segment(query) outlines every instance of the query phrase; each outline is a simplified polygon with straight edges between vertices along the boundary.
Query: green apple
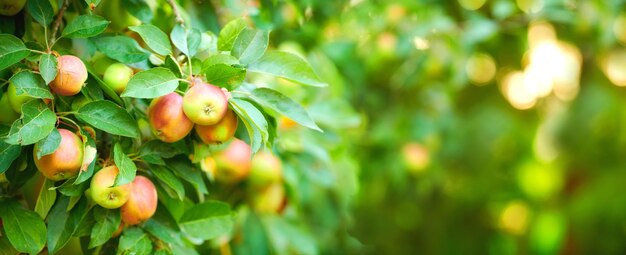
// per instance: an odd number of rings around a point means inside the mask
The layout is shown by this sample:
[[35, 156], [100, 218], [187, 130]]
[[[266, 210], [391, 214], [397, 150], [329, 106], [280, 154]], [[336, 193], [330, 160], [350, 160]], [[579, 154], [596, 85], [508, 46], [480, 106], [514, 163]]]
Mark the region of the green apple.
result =
[[6, 92], [1, 95], [0, 100], [0, 112], [2, 112], [2, 114], [0, 114], [0, 123], [3, 124], [11, 125], [14, 121], [20, 117], [20, 116], [21, 115], [14, 111], [9, 101], [8, 95]]
[[95, 74], [100, 75], [104, 75], [105, 72], [108, 67], [113, 64], [118, 62], [114, 60], [101, 53], [96, 53], [90, 62], [92, 67]]
[[184, 96], [183, 101], [183, 109], [186, 116], [193, 122], [200, 125], [213, 125], [218, 123], [224, 116], [228, 108], [228, 101], [225, 94], [219, 87], [205, 83], [199, 79], [195, 79], [191, 87]]
[[270, 152], [266, 151], [261, 151], [253, 156], [251, 163], [250, 177], [249, 175], [248, 182], [251, 188], [259, 188], [266, 187], [274, 183], [280, 183], [282, 180], [282, 164], [279, 158], [274, 155]]
[[120, 170], [114, 165], [113, 165], [100, 169], [92, 178], [90, 187], [91, 191], [91, 196], [94, 202], [105, 208], [110, 209], [118, 208], [128, 201], [131, 188], [131, 184], [126, 184], [118, 186], [113, 186], [116, 178]]
[[108, 67], [105, 71], [103, 76], [103, 80], [107, 86], [117, 93], [117, 94], [121, 94], [125, 89], [129, 81], [133, 75], [133, 69], [121, 63], [114, 63]]
[[16, 14], [21, 10], [22, 10], [26, 2], [26, 0], [0, 0], [0, 15], [8, 16], [12, 16]]
[[285, 191], [283, 185], [279, 183], [275, 183], [265, 188], [259, 190], [255, 190], [251, 195], [251, 200], [250, 202], [252, 207], [257, 213], [266, 214], [280, 214], [286, 206], [287, 202]]
[[13, 110], [18, 113], [21, 113], [21, 108], [23, 104], [33, 99], [35, 99], [25, 93], [18, 95], [17, 96], [17, 91], [15, 86], [12, 81], [11, 83], [10, 81], [7, 92], [8, 96], [8, 100]]

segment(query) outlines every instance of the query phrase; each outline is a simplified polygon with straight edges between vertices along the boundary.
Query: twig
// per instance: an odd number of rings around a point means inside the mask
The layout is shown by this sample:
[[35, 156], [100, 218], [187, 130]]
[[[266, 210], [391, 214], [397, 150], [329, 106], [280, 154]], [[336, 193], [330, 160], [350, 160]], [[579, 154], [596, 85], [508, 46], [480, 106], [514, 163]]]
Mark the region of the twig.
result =
[[56, 38], [56, 34], [60, 26], [61, 21], [63, 17], [65, 11], [68, 7], [69, 5], [69, 0], [64, 0], [63, 5], [59, 11], [57, 15], [57, 19], [55, 21], [51, 35], [51, 39], [52, 45], [54, 45]]
[[175, 16], [176, 22], [182, 25], [184, 25], [184, 21], [181, 16], [176, 3], [175, 4], [174, 0], [167, 0], [167, 1], [172, 8]]

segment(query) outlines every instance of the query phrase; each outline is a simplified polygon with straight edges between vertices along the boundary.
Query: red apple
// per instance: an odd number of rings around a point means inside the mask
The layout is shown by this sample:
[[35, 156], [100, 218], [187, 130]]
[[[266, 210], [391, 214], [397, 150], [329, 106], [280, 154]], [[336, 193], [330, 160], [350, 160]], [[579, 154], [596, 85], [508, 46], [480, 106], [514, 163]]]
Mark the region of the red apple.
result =
[[54, 80], [50, 83], [50, 87], [56, 94], [64, 96], [72, 96], [79, 93], [87, 78], [87, 70], [82, 60], [77, 57], [70, 55], [65, 55], [57, 58], [57, 68], [58, 70], [57, 75]]
[[66, 129], [58, 129], [61, 136], [61, 142], [58, 148], [53, 153], [37, 158], [38, 144], [35, 145], [33, 151], [35, 164], [39, 171], [47, 178], [54, 181], [64, 180], [77, 175], [83, 160], [83, 142], [77, 135]]
[[136, 225], [152, 217], [156, 211], [158, 199], [156, 188], [152, 182], [147, 178], [143, 176], [136, 176], [132, 184], [129, 199], [121, 208], [122, 221], [129, 225]]
[[223, 150], [217, 152], [212, 155], [215, 160], [216, 166], [216, 172], [215, 174], [216, 180], [225, 183], [230, 184], [238, 182], [246, 178], [249, 173], [251, 165], [251, 149], [249, 145], [243, 141], [236, 138], [234, 138], [230, 144]]
[[196, 133], [204, 143], [211, 144], [220, 144], [227, 141], [233, 137], [237, 128], [238, 123], [238, 119], [236, 114], [229, 108], [226, 113], [222, 119], [217, 123], [213, 125], [196, 125], [195, 128]]
[[159, 139], [165, 142], [175, 142], [180, 140], [186, 136], [192, 129], [194, 125], [192, 121], [183, 113], [183, 97], [173, 92], [153, 100], [148, 109], [148, 119], [153, 132]]
[[204, 125], [213, 125], [219, 122], [224, 116], [228, 108], [228, 101], [225, 94], [219, 87], [205, 83], [199, 79], [195, 79], [190, 89], [186, 93], [183, 99], [183, 108], [184, 112], [191, 121], [197, 124]]

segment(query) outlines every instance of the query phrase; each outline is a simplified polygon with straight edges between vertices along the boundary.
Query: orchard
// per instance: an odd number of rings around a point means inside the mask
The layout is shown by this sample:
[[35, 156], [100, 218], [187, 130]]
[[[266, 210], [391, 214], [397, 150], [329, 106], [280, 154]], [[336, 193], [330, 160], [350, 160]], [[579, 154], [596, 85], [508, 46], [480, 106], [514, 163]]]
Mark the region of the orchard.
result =
[[626, 45], [626, 1], [526, 0], [371, 1], [365, 0], [0, 0], [0, 254], [503, 254], [625, 254], [626, 201], [620, 192], [625, 175], [626, 139], [622, 139], [625, 125]]

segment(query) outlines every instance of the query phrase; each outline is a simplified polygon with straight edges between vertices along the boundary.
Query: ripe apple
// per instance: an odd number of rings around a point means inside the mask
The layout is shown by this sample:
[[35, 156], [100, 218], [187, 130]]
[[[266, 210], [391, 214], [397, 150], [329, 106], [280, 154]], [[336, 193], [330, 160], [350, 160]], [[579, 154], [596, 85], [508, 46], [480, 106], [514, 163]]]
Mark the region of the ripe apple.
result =
[[136, 176], [132, 183], [128, 201], [121, 207], [121, 214], [123, 222], [129, 225], [136, 225], [152, 217], [156, 211], [158, 199], [156, 188], [152, 182], [147, 178], [143, 176]]
[[254, 155], [251, 162], [251, 166], [250, 175], [248, 179], [250, 186], [255, 188], [266, 187], [274, 183], [280, 183], [282, 179], [282, 164], [279, 158], [274, 155], [270, 152], [266, 151], [261, 151]]
[[183, 110], [183, 97], [173, 92], [153, 100], [148, 109], [148, 120], [154, 134], [161, 140], [165, 142], [175, 142], [180, 140], [190, 133], [193, 128], [194, 124], [185, 114]]
[[59, 147], [51, 154], [45, 155], [38, 159], [36, 154], [38, 150], [38, 144], [35, 144], [33, 152], [35, 165], [42, 174], [47, 178], [54, 181], [64, 180], [77, 175], [83, 160], [83, 142], [77, 135], [66, 129], [58, 129], [61, 136], [61, 141]]
[[226, 113], [222, 119], [217, 123], [213, 125], [196, 125], [195, 128], [196, 133], [204, 143], [209, 144], [220, 144], [227, 141], [233, 137], [237, 128], [238, 123], [238, 119], [236, 114], [231, 109], [227, 109]]
[[260, 190], [255, 190], [250, 194], [252, 194], [251, 201], [251, 205], [254, 210], [259, 213], [266, 214], [278, 214], [282, 212], [286, 206], [287, 201], [284, 188], [282, 184], [278, 183], [273, 184]]
[[22, 10], [26, 2], [26, 0], [0, 0], [0, 15], [8, 16], [12, 16], [16, 14], [21, 10]]
[[229, 145], [223, 150], [217, 152], [212, 155], [215, 161], [216, 169], [215, 176], [217, 181], [229, 184], [238, 182], [246, 178], [249, 173], [251, 165], [251, 147], [246, 143], [236, 138], [235, 137]]
[[121, 94], [125, 89], [129, 81], [133, 75], [133, 69], [121, 63], [114, 63], [109, 66], [104, 73], [103, 80], [107, 86], [117, 93], [117, 94]]
[[191, 88], [187, 91], [183, 99], [183, 108], [184, 112], [191, 121], [200, 125], [213, 125], [219, 122], [225, 115], [228, 108], [228, 104], [227, 99], [223, 91], [219, 87], [205, 83], [198, 79], [195, 79]]
[[78, 94], [80, 91], [87, 78], [87, 70], [82, 60], [77, 57], [70, 55], [65, 55], [57, 58], [57, 68], [58, 70], [57, 75], [53, 81], [49, 85], [52, 90], [57, 94], [64, 96], [72, 96]]
[[20, 117], [20, 116], [21, 115], [14, 111], [9, 101], [9, 98], [7, 93], [6, 92], [1, 95], [0, 100], [0, 112], [2, 112], [2, 114], [0, 114], [0, 123], [3, 124], [11, 125], [14, 121]]
[[8, 100], [13, 110], [18, 113], [21, 113], [21, 106], [25, 103], [33, 99], [35, 99], [25, 93], [18, 95], [17, 96], [17, 91], [15, 85], [11, 82], [9, 82], [9, 84], [7, 92], [8, 96]]
[[116, 178], [120, 170], [114, 165], [102, 168], [100, 171], [96, 172], [92, 178], [90, 187], [91, 191], [91, 196], [94, 202], [105, 208], [110, 209], [118, 208], [128, 201], [131, 188], [131, 183], [113, 187]]

